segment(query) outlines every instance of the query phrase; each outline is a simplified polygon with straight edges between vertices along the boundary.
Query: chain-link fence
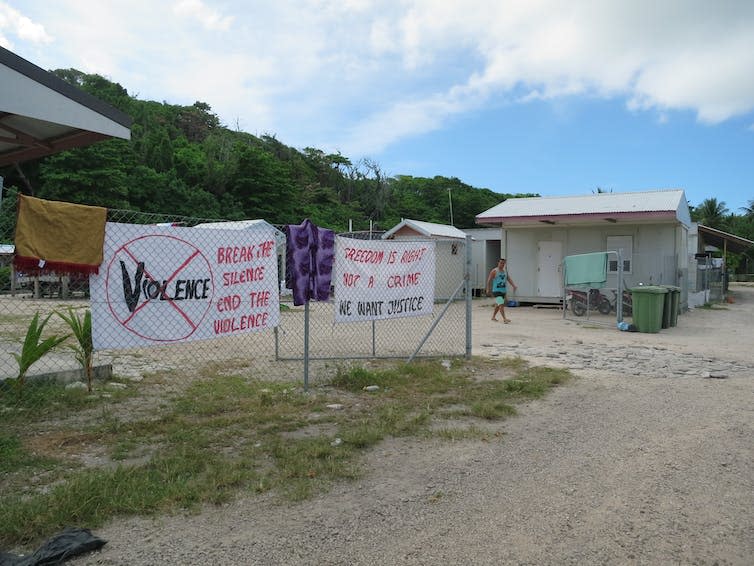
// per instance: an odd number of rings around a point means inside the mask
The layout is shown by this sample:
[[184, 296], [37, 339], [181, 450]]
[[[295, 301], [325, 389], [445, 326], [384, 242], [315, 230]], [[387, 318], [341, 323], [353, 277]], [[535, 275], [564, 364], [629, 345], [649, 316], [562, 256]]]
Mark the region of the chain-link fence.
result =
[[[467, 346], [463, 338], [466, 321], [466, 243], [462, 241], [418, 239], [395, 241], [387, 249], [346, 237], [337, 237], [335, 254], [358, 261], [343, 264], [345, 268], [335, 270], [333, 276], [334, 290], [332, 303], [311, 303], [308, 307], [308, 349], [310, 359], [387, 357], [391, 358], [413, 356], [421, 348], [421, 355], [463, 355]], [[300, 316], [284, 316], [277, 330], [277, 355], [279, 359], [301, 359], [307, 335], [300, 332]], [[432, 316], [395, 316], [430, 311]], [[301, 311], [304, 307], [291, 307], [293, 312]], [[432, 272], [427, 272], [425, 265], [433, 265]], [[356, 269], [365, 265], [368, 269]]]
[[691, 268], [692, 279], [689, 288], [689, 307], [697, 307], [705, 304], [721, 302], [724, 300], [726, 292], [722, 259], [718, 258], [713, 258], [706, 254], [699, 257], [691, 257], [689, 261]]
[[[333, 284], [327, 300], [296, 306], [284, 284], [286, 246], [283, 228], [258, 221], [219, 223], [204, 219], [109, 209], [108, 221], [125, 227], [120, 240], [106, 240], [105, 259], [98, 275], [91, 278], [43, 272], [33, 275], [15, 272], [12, 266], [16, 198], [7, 195], [0, 210], [0, 242], [4, 242], [0, 272], [0, 392], [9, 391], [8, 379], [18, 376], [19, 366], [12, 354], [20, 354], [32, 320], [37, 313], [41, 322], [49, 318], [40, 339], [70, 334], [70, 328], [58, 313], [80, 317], [91, 310], [95, 348], [93, 361], [98, 377], [116, 376], [139, 380], [143, 375], [159, 373], [178, 379], [220, 372], [242, 372], [250, 377], [294, 381], [325, 378], [335, 371], [341, 361], [366, 358], [409, 358], [413, 356], [450, 356], [469, 354], [470, 324], [466, 298], [467, 243], [463, 241], [414, 240], [390, 244], [395, 250], [433, 248], [433, 273], [410, 269], [411, 260], [403, 263], [404, 270], [393, 270], [385, 257], [381, 264], [366, 265], [386, 295], [352, 299], [350, 307], [358, 316], [344, 322], [337, 290], [346, 274], [333, 272]], [[27, 380], [82, 381], [83, 371], [73, 352], [64, 346], [75, 343], [72, 337], [39, 358], [29, 369]], [[422, 316], [391, 318], [402, 310], [421, 309]], [[431, 304], [417, 304], [417, 297], [428, 297]], [[343, 242], [355, 241], [353, 232]]]
[[631, 289], [639, 286], [648, 285], [677, 286], [681, 288], [685, 297], [686, 270], [679, 268], [677, 255], [671, 254], [643, 253], [634, 252], [628, 257], [619, 256], [614, 252], [608, 252], [605, 279], [600, 285], [567, 285], [565, 261], [564, 262], [564, 317], [568, 319], [615, 326], [617, 321], [623, 321], [629, 324], [633, 323], [633, 296]]

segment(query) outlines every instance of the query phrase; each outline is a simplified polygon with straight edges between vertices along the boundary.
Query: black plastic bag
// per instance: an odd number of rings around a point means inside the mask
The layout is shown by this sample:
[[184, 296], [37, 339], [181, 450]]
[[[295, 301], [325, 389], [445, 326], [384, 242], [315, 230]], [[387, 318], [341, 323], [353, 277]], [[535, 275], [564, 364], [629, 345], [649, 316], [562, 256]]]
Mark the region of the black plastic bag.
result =
[[68, 528], [47, 540], [33, 554], [26, 556], [19, 556], [4, 552], [0, 552], [0, 566], [48, 566], [60, 564], [72, 557], [101, 548], [107, 541], [93, 535], [88, 529], [76, 528]]

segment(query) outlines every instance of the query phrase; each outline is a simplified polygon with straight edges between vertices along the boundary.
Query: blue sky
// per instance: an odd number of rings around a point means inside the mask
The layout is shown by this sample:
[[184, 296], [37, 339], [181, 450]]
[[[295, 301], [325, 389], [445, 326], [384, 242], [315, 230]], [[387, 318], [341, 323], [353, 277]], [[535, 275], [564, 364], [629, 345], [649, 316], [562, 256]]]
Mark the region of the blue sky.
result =
[[754, 196], [754, 2], [747, 0], [569, 0], [402, 0], [280, 0], [274, 1], [196, 0], [0, 0], [0, 44], [45, 69], [76, 68], [118, 82], [137, 98], [179, 104], [207, 101], [226, 126], [260, 135], [272, 134], [287, 145], [339, 151], [355, 163], [365, 157], [377, 162], [387, 175], [454, 176], [469, 184], [503, 193], [587, 194], [599, 187], [617, 192], [683, 187], [692, 206], [714, 196], [737, 214]]

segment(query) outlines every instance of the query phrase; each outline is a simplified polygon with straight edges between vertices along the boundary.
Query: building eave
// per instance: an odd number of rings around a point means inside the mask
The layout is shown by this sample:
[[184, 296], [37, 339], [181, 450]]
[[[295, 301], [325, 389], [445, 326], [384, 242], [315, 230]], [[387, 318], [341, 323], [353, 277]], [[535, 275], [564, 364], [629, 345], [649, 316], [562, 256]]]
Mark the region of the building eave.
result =
[[570, 214], [564, 215], [538, 215], [516, 216], [476, 217], [476, 224], [491, 225], [520, 226], [528, 225], [533, 226], [546, 226], [588, 224], [609, 224], [664, 221], [678, 221], [675, 211], [656, 211], [652, 212], [623, 212]]

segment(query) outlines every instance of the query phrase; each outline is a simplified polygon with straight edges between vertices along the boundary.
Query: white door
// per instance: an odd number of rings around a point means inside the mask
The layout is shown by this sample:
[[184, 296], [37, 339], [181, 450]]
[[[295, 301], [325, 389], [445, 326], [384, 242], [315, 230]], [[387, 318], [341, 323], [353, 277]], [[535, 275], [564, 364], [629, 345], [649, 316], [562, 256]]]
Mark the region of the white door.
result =
[[537, 296], [542, 297], [558, 297], [562, 296], [562, 273], [561, 269], [562, 259], [562, 242], [556, 241], [539, 241], [538, 246], [537, 291]]

